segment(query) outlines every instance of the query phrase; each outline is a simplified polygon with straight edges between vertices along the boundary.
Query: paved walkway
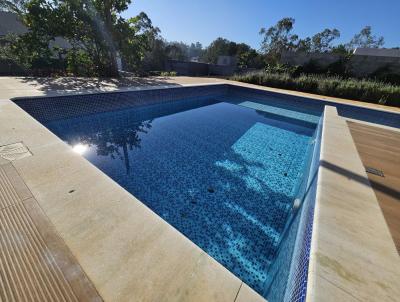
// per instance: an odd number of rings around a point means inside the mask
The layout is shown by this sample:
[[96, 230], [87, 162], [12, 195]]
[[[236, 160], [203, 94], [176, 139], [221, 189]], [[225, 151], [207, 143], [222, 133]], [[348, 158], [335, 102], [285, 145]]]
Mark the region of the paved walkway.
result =
[[153, 86], [164, 87], [179, 86], [187, 84], [196, 84], [221, 82], [221, 79], [211, 78], [181, 77], [162, 77], [140, 78], [133, 77], [129, 78], [114, 79], [100, 78], [78, 78], [74, 77], [50, 78], [12, 77], [0, 77], [0, 99], [6, 99], [25, 96], [45, 96], [78, 93], [104, 92], [125, 89], [130, 89], [140, 87]]

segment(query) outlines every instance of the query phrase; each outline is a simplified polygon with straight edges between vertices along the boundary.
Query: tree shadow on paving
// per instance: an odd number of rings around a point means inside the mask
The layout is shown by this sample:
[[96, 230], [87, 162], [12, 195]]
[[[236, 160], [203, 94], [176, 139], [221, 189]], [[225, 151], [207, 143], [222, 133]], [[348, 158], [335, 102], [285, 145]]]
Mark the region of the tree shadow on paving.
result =
[[182, 86], [176, 83], [168, 77], [148, 77], [144, 78], [134, 77], [108, 78], [89, 78], [67, 77], [52, 78], [46, 77], [24, 77], [19, 79], [21, 82], [31, 86], [32, 88], [42, 92], [46, 95], [59, 95], [73, 93], [87, 93], [113, 91], [119, 89], [130, 89], [140, 87], [152, 86], [167, 87]]

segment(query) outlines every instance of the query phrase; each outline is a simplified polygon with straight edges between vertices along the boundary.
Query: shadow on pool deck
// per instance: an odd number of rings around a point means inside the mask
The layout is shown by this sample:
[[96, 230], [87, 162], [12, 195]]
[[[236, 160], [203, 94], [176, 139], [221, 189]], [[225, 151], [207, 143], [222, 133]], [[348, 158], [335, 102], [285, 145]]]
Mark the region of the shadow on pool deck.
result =
[[400, 200], [400, 191], [397, 190], [378, 182], [368, 178], [363, 177], [348, 170], [338, 166], [325, 161], [321, 161], [321, 166], [322, 166], [330, 170], [343, 175], [358, 182], [368, 186], [371, 185], [375, 191], [379, 191], [383, 193], [399, 200]]
[[66, 77], [54, 78], [42, 77], [44, 78], [36, 77], [25, 77], [20, 79], [21, 82], [28, 85], [34, 89], [44, 93], [46, 95], [58, 95], [68, 93], [80, 93], [103, 92], [132, 87], [159, 86], [166, 87], [182, 86], [164, 77], [148, 77], [144, 78], [134, 77], [108, 78], [88, 78]]

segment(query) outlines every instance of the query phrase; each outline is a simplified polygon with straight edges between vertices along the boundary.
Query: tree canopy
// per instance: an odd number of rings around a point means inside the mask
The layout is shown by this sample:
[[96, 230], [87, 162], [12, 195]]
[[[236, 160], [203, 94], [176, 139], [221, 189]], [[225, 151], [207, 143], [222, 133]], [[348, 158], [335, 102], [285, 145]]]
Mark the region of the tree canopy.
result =
[[259, 34], [263, 36], [263, 39], [261, 45], [261, 49], [266, 53], [268, 53], [274, 56], [280, 53], [285, 50], [292, 50], [296, 48], [296, 43], [299, 37], [292, 33], [293, 27], [296, 19], [287, 17], [280, 20], [273, 26], [267, 29], [262, 27]]
[[280, 54], [285, 51], [321, 52], [319, 53], [331, 52], [345, 54], [357, 47], [376, 48], [380, 47], [384, 45], [384, 38], [373, 35], [371, 27], [367, 26], [360, 31], [360, 33], [356, 34], [349, 43], [334, 45], [334, 41], [340, 37], [340, 31], [335, 28], [331, 29], [327, 28], [320, 32], [308, 37], [302, 39], [297, 35], [293, 33], [295, 19], [286, 17], [280, 20], [274, 25], [268, 28], [262, 28], [260, 34], [263, 36], [261, 45], [261, 49], [267, 56], [271, 60], [276, 62]]
[[341, 33], [335, 28], [327, 28], [309, 37], [301, 38], [294, 32], [295, 18], [285, 17], [269, 28], [261, 28], [262, 41], [260, 50], [256, 50], [244, 43], [238, 43], [220, 37], [216, 39], [206, 48], [200, 43], [169, 42], [162, 38], [159, 29], [153, 25], [149, 17], [143, 12], [134, 17], [127, 19], [121, 16], [132, 0], [0, 0], [0, 9], [15, 13], [29, 30], [23, 35], [10, 35], [2, 39], [0, 46], [0, 57], [10, 59], [29, 70], [39, 70], [51, 73], [53, 69], [76, 75], [89, 76], [118, 76], [118, 63], [121, 59], [125, 70], [141, 74], [145, 71], [164, 71], [166, 59], [189, 60], [195, 59], [207, 63], [217, 63], [219, 56], [231, 56], [236, 57], [239, 68], [262, 68], [267, 63], [278, 63], [282, 51], [293, 51], [348, 54], [356, 47], [378, 48], [384, 45], [384, 37], [373, 35], [371, 26], [366, 26], [347, 43], [335, 44]]
[[372, 34], [372, 30], [371, 26], [366, 26], [357, 34], [356, 34], [348, 44], [348, 48], [353, 49], [358, 47], [367, 48], [378, 48], [383, 46], [384, 44], [384, 37], [380, 36], [379, 37]]
[[219, 56], [233, 56], [237, 58], [237, 63], [239, 67], [244, 68], [250, 67], [251, 68], [260, 68], [263, 64], [262, 59], [259, 53], [248, 45], [244, 43], [238, 43], [219, 37], [210, 44], [204, 51], [202, 56], [202, 60], [206, 62], [216, 64]]
[[69, 71], [76, 73], [83, 70], [87, 75], [118, 76], [117, 61], [118, 54], [122, 56], [127, 66], [136, 70], [144, 57], [145, 52], [149, 50], [151, 43], [158, 34], [159, 30], [152, 25], [151, 21], [144, 12], [133, 18], [125, 19], [120, 15], [122, 11], [126, 10], [131, 1], [127, 0], [48, 0], [6, 1], [2, 0], [1, 8], [17, 13], [30, 31], [14, 40], [12, 44], [14, 50], [26, 66], [34, 66], [38, 61], [50, 62], [57, 53], [58, 49], [52, 47], [50, 42], [59, 37], [67, 41], [70, 46], [65, 52]]

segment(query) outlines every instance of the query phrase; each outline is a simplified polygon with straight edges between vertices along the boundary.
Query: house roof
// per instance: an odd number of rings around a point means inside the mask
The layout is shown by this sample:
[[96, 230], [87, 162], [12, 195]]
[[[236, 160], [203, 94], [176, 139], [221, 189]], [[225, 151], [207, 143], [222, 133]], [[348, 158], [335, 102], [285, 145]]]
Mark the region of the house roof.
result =
[[[4, 36], [8, 34], [13, 34], [20, 35], [29, 32], [27, 28], [19, 19], [17, 14], [10, 12], [0, 11], [0, 37]], [[50, 41], [50, 46], [53, 47], [57, 46], [66, 49], [68, 49], [72, 47], [68, 41], [61, 37], [55, 37], [54, 41]]]
[[4, 36], [8, 34], [13, 33], [18, 35], [26, 33], [28, 31], [26, 27], [24, 25], [18, 18], [18, 17], [15, 13], [9, 12], [0, 11], [0, 36]]
[[400, 58], [400, 49], [394, 49], [376, 48], [356, 48], [353, 53], [354, 55], [367, 56], [372, 56], [391, 57], [396, 57]]

